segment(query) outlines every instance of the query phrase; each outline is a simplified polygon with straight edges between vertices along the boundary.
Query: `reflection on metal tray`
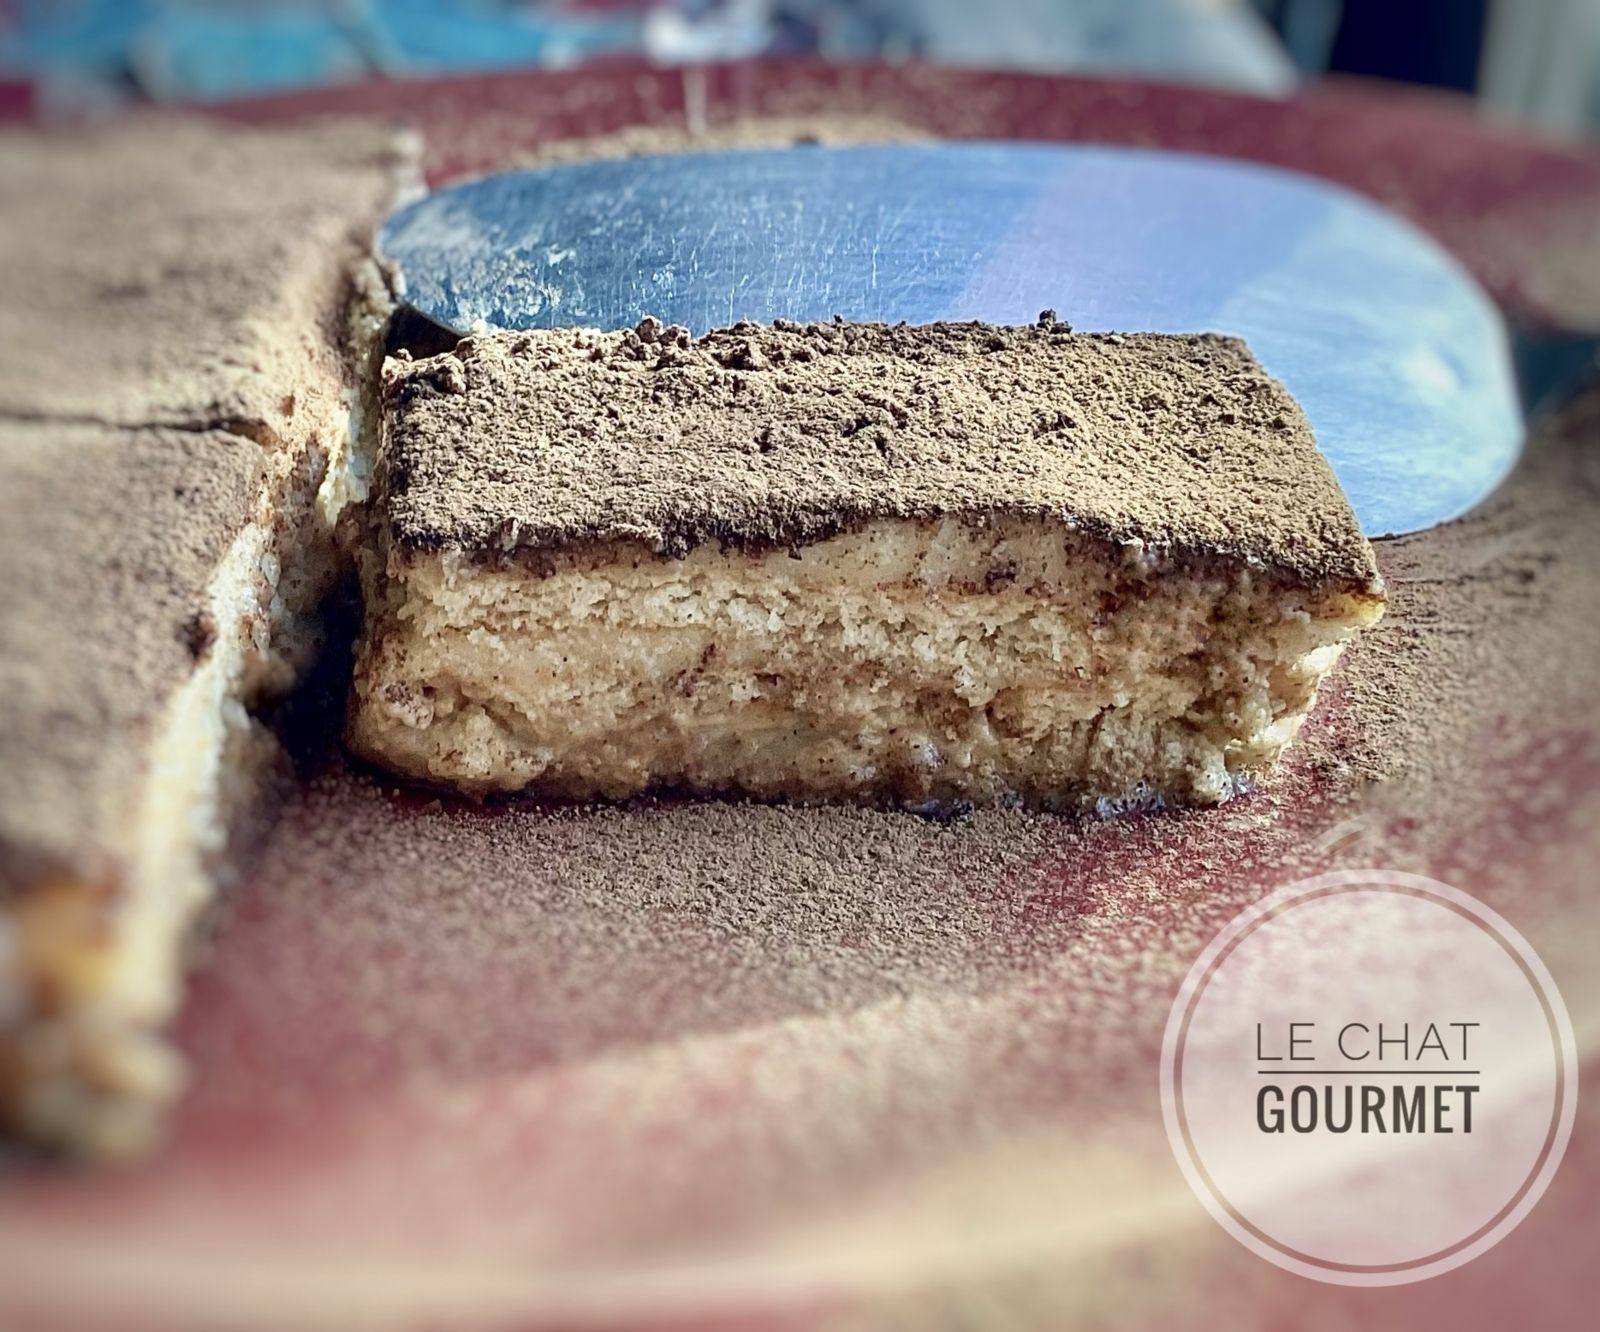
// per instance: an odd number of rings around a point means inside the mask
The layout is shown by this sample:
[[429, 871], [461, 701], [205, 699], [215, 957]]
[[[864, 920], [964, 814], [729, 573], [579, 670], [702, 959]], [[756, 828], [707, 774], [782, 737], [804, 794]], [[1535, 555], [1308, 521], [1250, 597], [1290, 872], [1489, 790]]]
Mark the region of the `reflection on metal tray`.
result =
[[1369, 536], [1421, 529], [1459, 514], [1477, 502], [1509, 471], [1523, 433], [1503, 324], [1488, 298], [1450, 256], [1409, 224], [1351, 192], [1294, 173], [1220, 158], [1090, 146], [967, 143], [765, 150], [632, 158], [504, 174], [443, 190], [395, 214], [380, 242], [402, 271], [411, 304], [457, 332], [474, 327], [630, 326], [647, 312], [698, 331], [744, 318], [1030, 321], [1048, 306], [1081, 330], [1220, 331], [1241, 335], [1302, 403]]

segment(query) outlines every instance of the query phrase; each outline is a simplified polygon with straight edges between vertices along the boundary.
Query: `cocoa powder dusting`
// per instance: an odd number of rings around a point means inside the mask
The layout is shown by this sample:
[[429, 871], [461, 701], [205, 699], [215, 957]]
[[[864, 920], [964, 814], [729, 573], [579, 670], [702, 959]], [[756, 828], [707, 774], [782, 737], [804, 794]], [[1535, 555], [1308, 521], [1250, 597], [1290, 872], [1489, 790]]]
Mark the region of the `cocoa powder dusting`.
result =
[[452, 549], [487, 557], [594, 542], [635, 541], [674, 555], [705, 541], [755, 548], [803, 544], [877, 518], [1021, 516], [1059, 522], [1108, 541], [1141, 543], [1154, 551], [1258, 561], [1284, 576], [1368, 592], [1376, 582], [1371, 553], [1299, 407], [1238, 340], [1213, 335], [1077, 334], [1047, 310], [1036, 326], [742, 323], [697, 337], [649, 318], [623, 333], [558, 330], [466, 337], [451, 354], [389, 364], [385, 387], [384, 517], [401, 548]]
[[174, 692], [194, 670], [194, 626], [220, 559], [250, 521], [275, 522], [270, 499], [287, 457], [304, 454], [317, 466], [347, 421], [344, 308], [373, 227], [393, 201], [402, 154], [393, 128], [356, 121], [281, 131], [233, 129], [183, 117], [142, 116], [94, 126], [0, 129], [0, 174], [9, 188], [0, 221], [0, 339], [8, 349], [0, 370], [0, 870], [0, 898], [47, 875], [113, 885], [126, 869], [131, 812], [145, 781], [150, 746]]
[[862, 113], [841, 115], [775, 116], [704, 125], [694, 131], [686, 127], [655, 125], [628, 126], [608, 134], [547, 141], [531, 149], [519, 148], [495, 158], [497, 170], [683, 152], [717, 152], [814, 145], [919, 142], [935, 137], [928, 132], [883, 114]]

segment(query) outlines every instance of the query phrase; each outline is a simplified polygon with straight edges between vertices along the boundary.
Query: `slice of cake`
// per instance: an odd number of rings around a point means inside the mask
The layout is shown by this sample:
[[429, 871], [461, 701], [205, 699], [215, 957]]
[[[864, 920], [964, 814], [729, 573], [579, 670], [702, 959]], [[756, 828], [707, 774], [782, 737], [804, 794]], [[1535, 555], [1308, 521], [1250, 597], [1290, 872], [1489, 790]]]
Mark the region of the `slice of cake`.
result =
[[274, 763], [274, 746], [254, 714], [293, 683], [317, 648], [317, 609], [343, 565], [333, 531], [352, 486], [352, 417], [360, 405], [361, 353], [384, 314], [369, 240], [409, 173], [405, 148], [385, 126], [342, 124], [271, 133], [164, 117], [109, 127], [0, 133], [0, 174], [8, 186], [0, 233], [0, 537], [0, 1127], [77, 1150], [121, 1153], [143, 1144], [180, 1071], [160, 1034], [177, 1001], [189, 929], [228, 867], [227, 845]]
[[357, 753], [409, 777], [474, 793], [533, 791], [574, 798], [623, 797], [651, 789], [927, 804], [1018, 801], [1045, 807], [1220, 801], [1271, 765], [1302, 721], [1343, 642], [1380, 615], [1384, 598], [1371, 551], [1295, 403], [1237, 340], [1214, 336], [1078, 335], [1046, 313], [1037, 327], [743, 324], [696, 339], [651, 319], [629, 332], [556, 331], [466, 338], [452, 354], [386, 366], [376, 536], [349, 738]]

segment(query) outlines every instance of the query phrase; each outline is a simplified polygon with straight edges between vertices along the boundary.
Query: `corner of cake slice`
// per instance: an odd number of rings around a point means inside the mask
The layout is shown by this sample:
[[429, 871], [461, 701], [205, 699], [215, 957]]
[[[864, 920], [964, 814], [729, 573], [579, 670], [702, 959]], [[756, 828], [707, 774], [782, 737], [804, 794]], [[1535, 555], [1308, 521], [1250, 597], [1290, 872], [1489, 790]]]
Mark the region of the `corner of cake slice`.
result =
[[356, 418], [387, 307], [371, 237], [398, 194], [411, 187], [413, 147], [386, 124], [348, 121], [266, 130], [168, 116], [101, 124], [0, 131], [0, 175], [16, 187], [0, 220], [0, 332], [8, 351], [0, 363], [0, 1132], [82, 1155], [125, 1156], [147, 1147], [182, 1080], [182, 1062], [164, 1035], [178, 1004], [193, 931], [265, 804], [283, 755], [261, 719], [319, 652], [321, 604], [345, 573], [340, 512], [360, 494]]
[[1346, 640], [1381, 615], [1384, 594], [1371, 550], [1296, 404], [1239, 340], [1212, 335], [1078, 335], [1046, 314], [1037, 326], [744, 323], [697, 338], [649, 319], [628, 332], [553, 331], [468, 337], [451, 354], [386, 366], [378, 508], [349, 739], [357, 753], [404, 776], [477, 794], [528, 791], [573, 798], [618, 798], [657, 789], [811, 800], [868, 800], [926, 806], [965, 802], [1069, 808], [1222, 801], [1272, 765], [1301, 723]]

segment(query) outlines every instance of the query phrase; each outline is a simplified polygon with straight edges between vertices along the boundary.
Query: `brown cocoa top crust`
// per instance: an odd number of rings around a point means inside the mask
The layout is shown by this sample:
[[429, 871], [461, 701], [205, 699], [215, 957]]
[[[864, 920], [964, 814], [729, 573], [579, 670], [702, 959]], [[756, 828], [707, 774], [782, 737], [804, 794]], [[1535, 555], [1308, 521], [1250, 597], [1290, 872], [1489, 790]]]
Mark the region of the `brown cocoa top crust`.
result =
[[331, 445], [349, 412], [340, 395], [348, 378], [345, 317], [352, 271], [395, 194], [403, 157], [392, 128], [353, 120], [269, 132], [153, 114], [91, 127], [0, 131], [0, 176], [9, 188], [0, 219], [0, 336], [8, 350], [0, 369], [0, 898], [50, 875], [113, 885], [123, 870], [148, 753], [171, 698], [210, 648], [207, 586], [219, 560], [248, 522], [273, 519], [262, 493], [290, 458]]
[[455, 550], [484, 560], [597, 542], [640, 542], [671, 556], [706, 542], [756, 549], [807, 544], [873, 520], [1003, 516], [1051, 519], [1111, 542], [1142, 542], [1152, 553], [1251, 560], [1295, 580], [1377, 589], [1374, 559], [1300, 409], [1238, 339], [1212, 335], [1076, 334], [1046, 311], [1037, 326], [744, 323], [697, 338], [648, 318], [630, 332], [564, 330], [469, 337], [450, 354], [386, 367], [384, 494], [390, 538], [402, 551]]

